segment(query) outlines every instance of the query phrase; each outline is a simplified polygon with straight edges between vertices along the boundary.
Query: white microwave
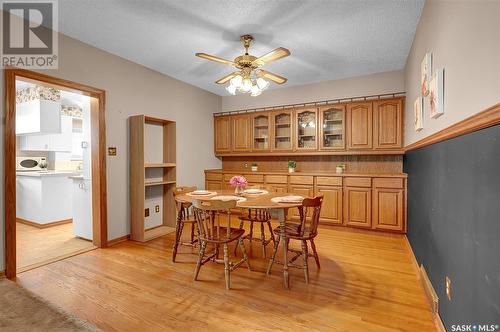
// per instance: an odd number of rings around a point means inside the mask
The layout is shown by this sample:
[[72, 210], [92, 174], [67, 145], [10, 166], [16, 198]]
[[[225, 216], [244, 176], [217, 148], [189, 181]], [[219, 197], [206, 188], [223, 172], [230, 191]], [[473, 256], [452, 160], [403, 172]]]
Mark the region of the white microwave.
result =
[[44, 157], [16, 157], [16, 171], [38, 171], [45, 170], [47, 166], [46, 158]]

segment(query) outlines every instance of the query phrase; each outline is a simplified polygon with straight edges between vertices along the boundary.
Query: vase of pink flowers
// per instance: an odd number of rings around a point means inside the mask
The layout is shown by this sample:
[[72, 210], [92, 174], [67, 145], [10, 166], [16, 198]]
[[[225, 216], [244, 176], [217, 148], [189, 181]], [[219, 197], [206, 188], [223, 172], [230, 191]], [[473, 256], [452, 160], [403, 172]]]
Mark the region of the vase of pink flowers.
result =
[[236, 195], [240, 195], [243, 193], [244, 189], [247, 185], [248, 184], [247, 179], [243, 176], [233, 176], [230, 180], [229, 182], [232, 187], [235, 187], [235, 193]]

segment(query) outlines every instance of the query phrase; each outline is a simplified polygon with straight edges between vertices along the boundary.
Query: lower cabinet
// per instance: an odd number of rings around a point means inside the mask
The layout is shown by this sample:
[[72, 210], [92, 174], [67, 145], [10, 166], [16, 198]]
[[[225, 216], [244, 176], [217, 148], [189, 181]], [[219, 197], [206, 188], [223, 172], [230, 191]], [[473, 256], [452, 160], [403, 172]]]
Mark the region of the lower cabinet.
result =
[[359, 227], [366, 228], [371, 228], [372, 223], [371, 212], [371, 188], [344, 187], [344, 208], [344, 216], [345, 224], [349, 226]]
[[[289, 188], [288, 192], [300, 195], [306, 197], [311, 197], [314, 195], [313, 188], [312, 186], [306, 185], [290, 185]], [[293, 209], [289, 209], [289, 214], [287, 215], [291, 218], [298, 218], [299, 216], [299, 210], [296, 208], [291, 208]]]
[[205, 184], [205, 190], [222, 190], [222, 185], [221, 181], [206, 181]]
[[323, 203], [320, 216], [320, 222], [328, 224], [341, 225], [343, 224], [342, 211], [343, 202], [342, 195], [343, 190], [342, 187], [317, 186], [316, 188], [315, 195], [319, 195], [324, 194]]
[[[402, 176], [373, 177], [369, 176], [337, 176], [273, 175], [250, 174], [244, 174], [248, 181], [249, 185], [263, 185], [271, 187], [274, 193], [292, 193], [307, 197], [323, 194], [324, 198], [320, 218], [320, 224], [353, 227], [401, 233], [406, 232], [406, 179]], [[235, 190], [229, 184], [230, 179], [236, 173], [214, 173], [206, 172], [205, 186], [206, 190]], [[299, 216], [298, 208], [289, 209], [288, 215], [290, 219], [297, 220]]]
[[404, 222], [403, 202], [404, 192], [402, 189], [397, 189], [377, 188], [373, 190], [373, 228], [381, 230], [400, 231], [405, 231]]

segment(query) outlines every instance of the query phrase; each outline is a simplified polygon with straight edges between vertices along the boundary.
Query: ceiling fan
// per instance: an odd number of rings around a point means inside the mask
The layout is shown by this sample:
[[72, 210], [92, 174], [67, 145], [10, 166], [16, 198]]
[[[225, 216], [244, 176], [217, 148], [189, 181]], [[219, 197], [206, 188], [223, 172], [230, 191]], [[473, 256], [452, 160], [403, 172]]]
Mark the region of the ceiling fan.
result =
[[258, 57], [249, 54], [248, 50], [253, 39], [252, 35], [243, 35], [240, 39], [245, 49], [245, 54], [237, 57], [232, 61], [224, 59], [204, 53], [196, 53], [195, 55], [201, 58], [233, 66], [239, 70], [231, 73], [216, 81], [217, 84], [224, 84], [230, 82], [226, 89], [230, 94], [234, 95], [237, 91], [245, 93], [251, 93], [252, 96], [257, 96], [271, 84], [266, 79], [270, 80], [278, 84], [284, 84], [287, 80], [286, 78], [259, 68], [264, 65], [290, 55], [290, 51], [286, 48], [280, 47], [262, 56]]

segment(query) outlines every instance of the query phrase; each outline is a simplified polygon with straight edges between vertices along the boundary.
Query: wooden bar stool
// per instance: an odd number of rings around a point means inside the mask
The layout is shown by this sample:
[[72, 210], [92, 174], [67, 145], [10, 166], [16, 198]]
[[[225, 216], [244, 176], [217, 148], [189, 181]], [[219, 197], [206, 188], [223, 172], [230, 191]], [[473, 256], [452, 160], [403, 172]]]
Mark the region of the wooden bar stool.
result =
[[[289, 261], [288, 266], [290, 266], [303, 269], [306, 283], [309, 283], [309, 273], [308, 258], [314, 256], [318, 270], [320, 266], [319, 258], [314, 241], [314, 238], [318, 235], [317, 231], [318, 227], [323, 197], [322, 195], [312, 198], [306, 198], [303, 200], [302, 207], [299, 207], [300, 223], [296, 224], [291, 223], [286, 226], [285, 230], [287, 241], [291, 239], [301, 241], [301, 250], [289, 249], [287, 250], [296, 254]], [[278, 235], [278, 240], [275, 242], [273, 254], [268, 267], [267, 274], [271, 273], [272, 265], [275, 263], [282, 264], [275, 259], [280, 239]], [[303, 260], [303, 264], [301, 267], [293, 262], [302, 256]], [[312, 254], [309, 254], [307, 240], [311, 243]], [[279, 227], [274, 229], [274, 233], [279, 235], [281, 231]], [[308, 212], [311, 212], [311, 216], [308, 218]]]
[[[243, 242], [242, 237], [245, 231], [243, 229], [231, 227], [231, 209], [236, 208], [236, 200], [227, 201], [217, 200], [199, 200], [195, 199], [193, 202], [194, 209], [193, 210], [198, 228], [198, 234], [200, 245], [199, 255], [193, 279], [197, 281], [201, 266], [210, 261], [218, 263], [224, 263], [225, 280], [226, 290], [230, 290], [230, 273], [240, 266], [241, 264], [246, 263], [248, 270], [250, 270], [250, 266]], [[228, 244], [237, 240], [243, 254], [243, 258], [239, 261], [235, 263], [229, 261], [229, 257]], [[206, 249], [208, 244], [214, 245], [214, 252], [206, 257], [205, 256]], [[219, 248], [222, 244], [224, 255], [223, 261], [218, 259]], [[226, 226], [222, 225], [220, 221], [221, 217], [226, 217]]]
[[[194, 247], [198, 241], [195, 237], [195, 227], [196, 221], [192, 212], [191, 203], [181, 203], [176, 200], [175, 202], [177, 215], [175, 229], [175, 237], [174, 241], [172, 257], [172, 261], [175, 262], [178, 249], [179, 245], [184, 245]], [[175, 188], [174, 192], [173, 190], [174, 201], [176, 196], [181, 196], [193, 191], [197, 190], [197, 186], [180, 186]], [[190, 241], [186, 243], [182, 242], [181, 238], [185, 223], [191, 225], [190, 234]]]

